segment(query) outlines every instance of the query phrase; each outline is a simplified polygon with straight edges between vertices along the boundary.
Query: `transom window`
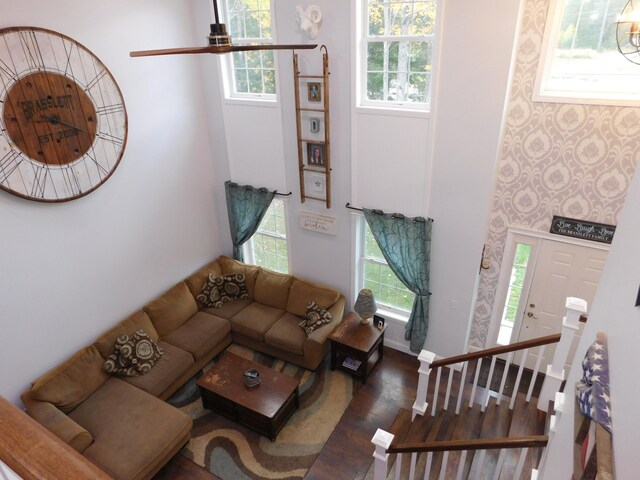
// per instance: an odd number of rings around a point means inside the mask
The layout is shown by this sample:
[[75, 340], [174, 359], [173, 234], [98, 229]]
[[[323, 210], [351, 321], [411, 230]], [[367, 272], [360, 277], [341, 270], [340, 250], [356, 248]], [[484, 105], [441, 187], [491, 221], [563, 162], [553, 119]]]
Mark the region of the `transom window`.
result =
[[282, 273], [288, 273], [289, 269], [285, 209], [284, 201], [275, 197], [272, 202], [263, 218], [257, 231], [246, 244], [245, 255], [248, 263], [258, 265]]
[[363, 217], [361, 222], [363, 230], [360, 236], [363, 240], [360, 279], [362, 287], [372, 289], [377, 304], [391, 311], [407, 317], [412, 308], [415, 295], [399, 280], [388, 265], [369, 227]]
[[361, 90], [361, 104], [385, 106], [396, 105], [427, 109], [430, 103], [430, 98], [432, 75], [432, 62], [435, 32], [436, 4], [435, 0], [361, 0], [363, 4], [363, 33], [361, 58], [362, 81]]
[[[275, 100], [276, 89], [274, 51], [251, 51], [249, 52], [234, 52], [229, 56], [228, 67], [230, 76], [228, 93], [230, 97], [261, 98]], [[267, 0], [226, 0], [227, 27], [235, 45], [256, 44], [273, 44], [271, 1]]]
[[536, 79], [535, 100], [575, 103], [608, 104], [633, 104], [640, 100], [640, 70], [637, 65], [626, 60], [618, 51], [616, 39], [616, 20], [628, 0], [555, 0], [550, 9], [549, 20], [545, 33], [545, 41]]

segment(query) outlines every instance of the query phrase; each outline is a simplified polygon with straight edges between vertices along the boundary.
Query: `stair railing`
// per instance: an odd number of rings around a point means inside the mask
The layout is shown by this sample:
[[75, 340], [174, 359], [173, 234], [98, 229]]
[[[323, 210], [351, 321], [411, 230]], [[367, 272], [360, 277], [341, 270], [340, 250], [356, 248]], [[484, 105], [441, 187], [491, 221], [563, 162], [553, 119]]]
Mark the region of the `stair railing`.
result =
[[[523, 471], [528, 452], [532, 448], [545, 448], [549, 438], [545, 435], [483, 439], [454, 440], [418, 443], [393, 444], [393, 435], [378, 429], [372, 441], [376, 446], [374, 480], [385, 480], [387, 476], [388, 455], [397, 454], [393, 479], [401, 479], [402, 455], [408, 453], [412, 454], [408, 479], [413, 480], [416, 474], [417, 456], [421, 453], [427, 453], [424, 477], [426, 480], [430, 476], [434, 452], [443, 452], [442, 459], [438, 476], [438, 480], [462, 480], [465, 469], [468, 452], [478, 452], [478, 458], [472, 478], [478, 480], [486, 478], [485, 455], [488, 450], [500, 450], [493, 473], [492, 478], [498, 480], [503, 472], [503, 467], [507, 450], [520, 449], [514, 471], [510, 478], [517, 479], [523, 478]], [[448, 475], [448, 459], [449, 453], [454, 451], [461, 451], [461, 455], [455, 467], [455, 477]], [[387, 441], [389, 446], [384, 446]]]
[[[546, 367], [545, 378], [538, 399], [537, 408], [546, 412], [551, 401], [559, 390], [564, 379], [564, 367], [580, 321], [584, 321], [587, 308], [586, 301], [572, 297], [568, 297], [565, 304], [567, 312], [563, 320], [561, 333], [447, 358], [435, 360], [435, 353], [423, 350], [418, 358], [420, 362], [417, 394], [412, 409], [412, 422], [417, 415], [424, 415], [431, 405], [431, 415], [435, 416], [437, 409], [441, 382], [444, 368], [448, 369], [446, 392], [440, 406], [442, 410], [448, 410], [451, 398], [454, 376], [458, 377], [458, 389], [455, 414], [459, 415], [463, 399], [466, 395], [465, 388], [469, 362], [476, 361], [474, 379], [468, 399], [469, 408], [473, 407], [476, 395], [482, 362], [491, 359], [485, 390], [490, 390], [496, 363], [498, 356], [508, 354], [497, 394], [496, 406], [501, 404], [508, 374], [516, 355], [521, 352], [518, 369], [508, 409], [513, 410], [528, 355], [536, 354], [535, 366], [529, 381], [526, 397], [527, 404], [531, 399], [547, 345], [558, 344], [551, 364]], [[375, 445], [374, 457], [375, 461], [375, 480], [386, 479], [389, 454], [394, 453], [400, 457], [402, 453], [411, 452], [412, 456], [409, 478], [413, 478], [418, 452], [426, 452], [444, 451], [443, 466], [450, 450], [463, 450], [463, 456], [470, 450], [480, 450], [484, 453], [487, 449], [500, 448], [524, 448], [518, 443], [529, 441], [533, 437], [518, 437], [489, 439], [441, 441], [427, 443], [400, 445], [391, 445], [395, 436], [379, 428], [371, 442]], [[491, 396], [487, 393], [485, 398], [481, 403], [481, 411], [485, 412]], [[541, 438], [536, 437], [536, 446], [544, 446]], [[427, 471], [430, 469], [431, 452], [427, 456]], [[401, 462], [399, 457], [396, 462], [399, 470]], [[431, 382], [434, 370], [436, 375], [435, 381]], [[500, 451], [499, 459], [503, 457], [504, 451]], [[427, 400], [431, 391], [431, 404]], [[450, 448], [453, 441], [455, 448]], [[499, 447], [490, 445], [504, 445]]]

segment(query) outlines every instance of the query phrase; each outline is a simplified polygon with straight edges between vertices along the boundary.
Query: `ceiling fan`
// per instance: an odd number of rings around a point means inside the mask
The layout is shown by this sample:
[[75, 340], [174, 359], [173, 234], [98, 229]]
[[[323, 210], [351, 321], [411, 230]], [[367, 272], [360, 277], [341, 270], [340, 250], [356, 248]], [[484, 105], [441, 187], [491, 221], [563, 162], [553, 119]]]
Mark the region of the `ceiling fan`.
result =
[[291, 44], [275, 45], [271, 44], [251, 45], [240, 45], [236, 46], [232, 45], [231, 37], [227, 32], [225, 24], [220, 23], [217, 4], [217, 0], [213, 0], [215, 23], [210, 25], [210, 35], [208, 35], [208, 45], [203, 47], [174, 48], [153, 50], [135, 51], [130, 52], [130, 57], [137, 57], [178, 54], [198, 54], [202, 53], [221, 54], [232, 52], [260, 50], [312, 49], [317, 47], [317, 44]]

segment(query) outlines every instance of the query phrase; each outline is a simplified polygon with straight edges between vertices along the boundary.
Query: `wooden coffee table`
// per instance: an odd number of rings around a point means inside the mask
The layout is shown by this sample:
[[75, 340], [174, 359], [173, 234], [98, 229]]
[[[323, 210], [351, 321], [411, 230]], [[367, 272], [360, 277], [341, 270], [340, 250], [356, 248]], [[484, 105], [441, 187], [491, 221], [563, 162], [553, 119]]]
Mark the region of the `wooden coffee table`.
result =
[[[233, 420], [254, 430], [262, 435], [274, 440], [281, 429], [299, 405], [298, 380], [276, 371], [270, 368], [227, 352], [197, 382], [205, 408], [222, 414]], [[249, 388], [244, 382], [243, 373], [253, 367], [260, 373], [261, 384]]]
[[[368, 375], [383, 356], [384, 333], [388, 324], [384, 324], [383, 328], [379, 329], [371, 323], [367, 324], [361, 324], [360, 318], [355, 312], [348, 313], [342, 322], [329, 337], [331, 344], [331, 369], [339, 368], [360, 378], [363, 384], [366, 384]], [[349, 359], [359, 363], [357, 367], [348, 367]]]

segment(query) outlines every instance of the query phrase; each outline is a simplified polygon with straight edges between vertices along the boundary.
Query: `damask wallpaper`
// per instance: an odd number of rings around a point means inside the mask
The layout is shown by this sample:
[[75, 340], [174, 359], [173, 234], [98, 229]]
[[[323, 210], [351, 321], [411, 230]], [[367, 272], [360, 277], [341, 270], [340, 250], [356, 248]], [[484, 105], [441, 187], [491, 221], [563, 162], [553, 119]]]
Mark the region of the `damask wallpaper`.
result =
[[532, 101], [533, 87], [542, 44], [549, 0], [525, 0], [503, 140], [497, 166], [497, 178], [487, 241], [487, 255], [491, 265], [490, 270], [482, 270], [469, 345], [484, 348], [493, 307], [508, 227], [521, 227], [548, 232], [553, 214], [616, 225], [633, 174], [640, 159], [640, 108], [632, 108], [536, 102]]

